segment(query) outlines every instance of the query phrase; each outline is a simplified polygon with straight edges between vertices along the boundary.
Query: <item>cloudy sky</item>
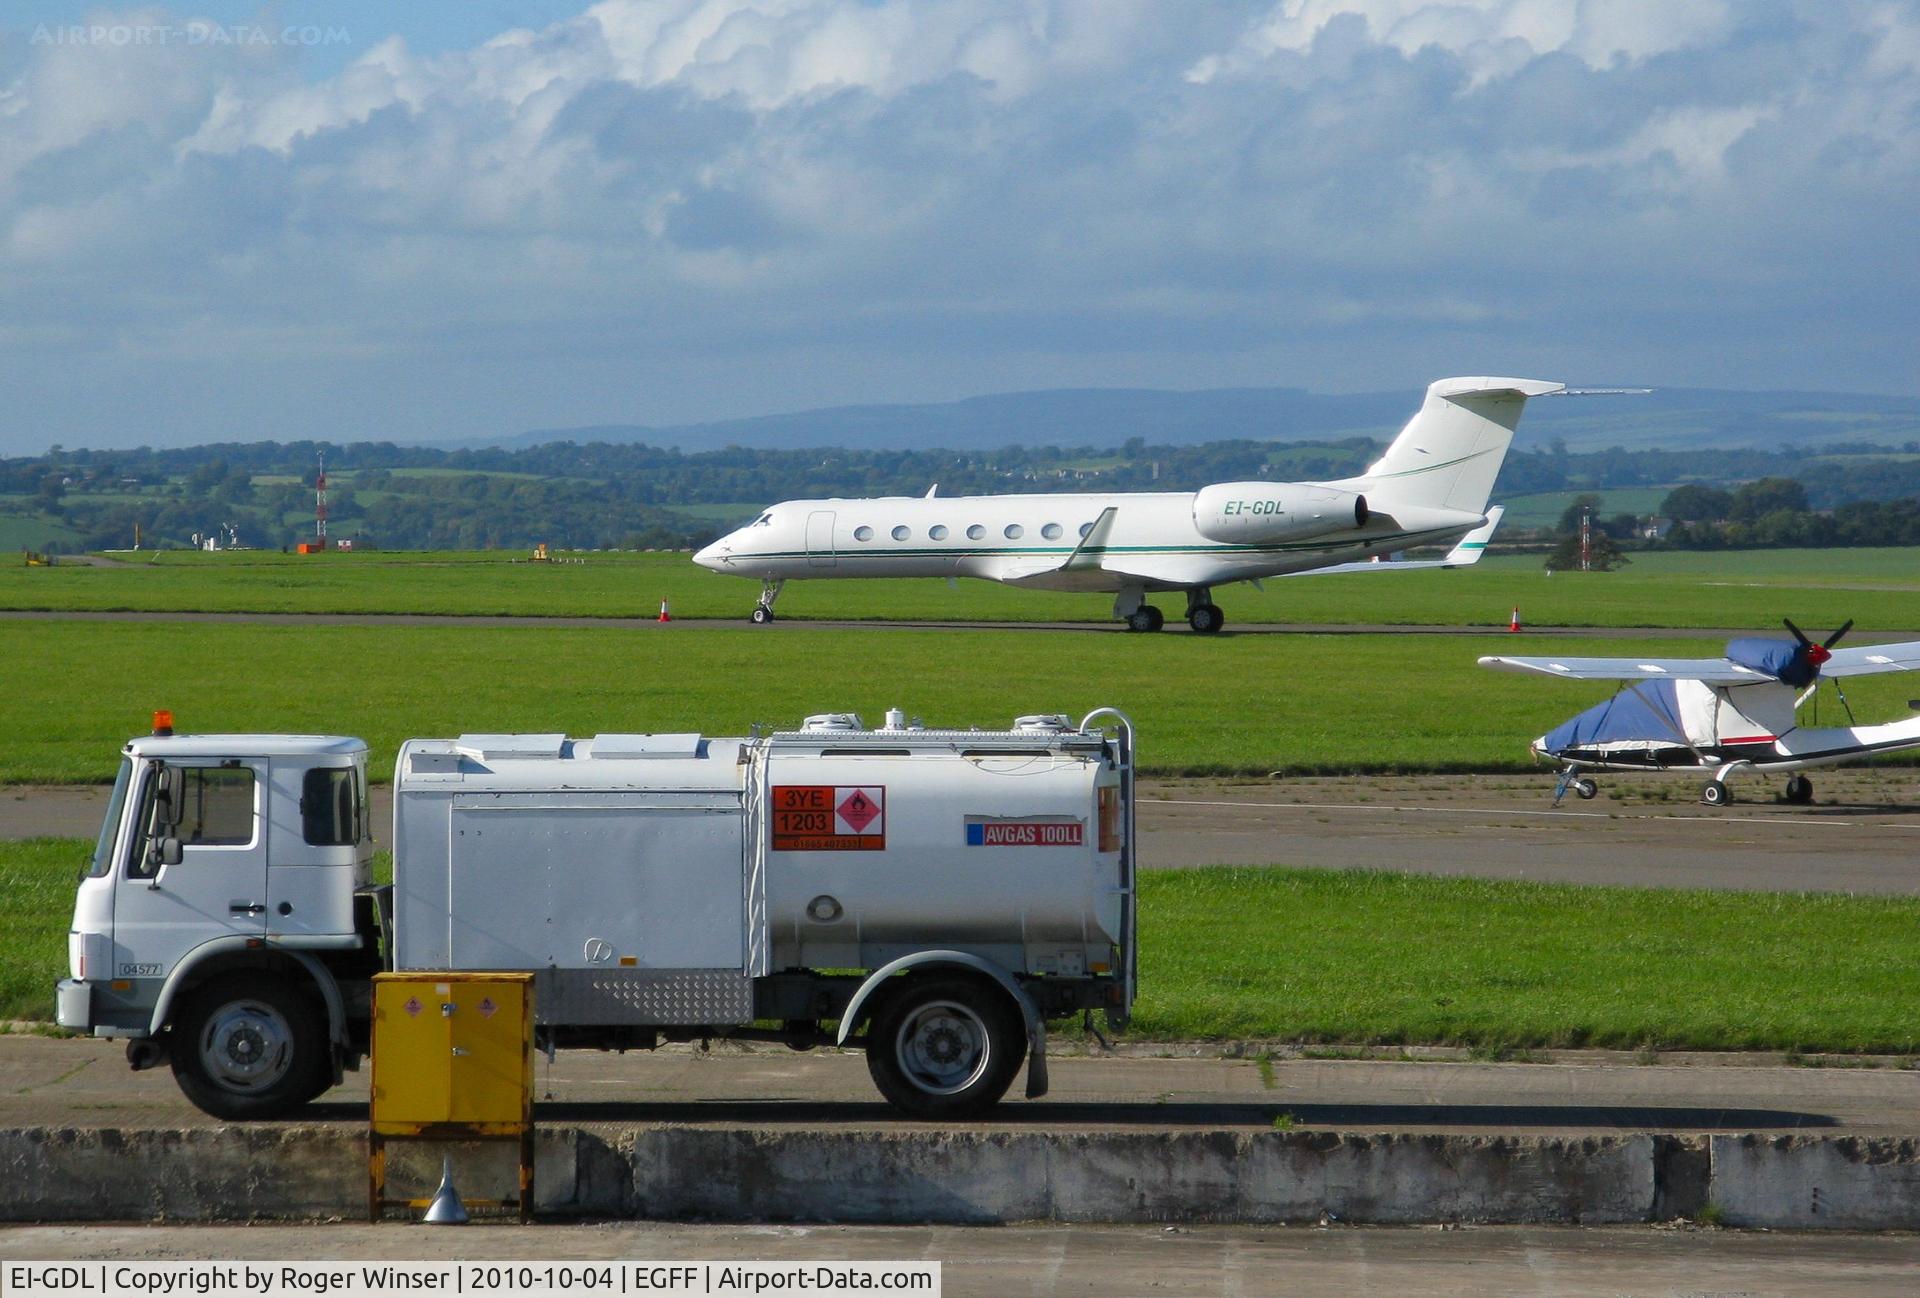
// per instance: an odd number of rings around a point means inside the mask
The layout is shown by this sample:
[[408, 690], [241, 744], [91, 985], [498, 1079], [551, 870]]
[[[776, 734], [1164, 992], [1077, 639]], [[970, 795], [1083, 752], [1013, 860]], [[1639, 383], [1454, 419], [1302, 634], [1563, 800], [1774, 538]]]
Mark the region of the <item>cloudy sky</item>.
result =
[[1920, 393], [1920, 6], [1909, 0], [1476, 0], [681, 0], [218, 3], [125, 9], [14, 0], [0, 14], [0, 451], [275, 437], [457, 437], [601, 422], [682, 422], [846, 403], [942, 400], [995, 391], [1066, 386], [1299, 386], [1325, 391], [1408, 389], [1447, 373], [1510, 373], [1580, 382]]

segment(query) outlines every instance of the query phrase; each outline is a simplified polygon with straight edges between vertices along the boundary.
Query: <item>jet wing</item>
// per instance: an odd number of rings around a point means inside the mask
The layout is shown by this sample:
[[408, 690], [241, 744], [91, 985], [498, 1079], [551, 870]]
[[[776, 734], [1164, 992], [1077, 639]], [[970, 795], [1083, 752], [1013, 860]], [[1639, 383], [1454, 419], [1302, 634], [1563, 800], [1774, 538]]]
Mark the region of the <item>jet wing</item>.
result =
[[1499, 524], [1504, 513], [1504, 506], [1494, 506], [1487, 511], [1487, 521], [1462, 538], [1445, 557], [1435, 560], [1374, 560], [1344, 563], [1283, 574], [1289, 577], [1298, 577], [1357, 572], [1395, 572], [1424, 569], [1465, 567], [1475, 563], [1483, 556], [1488, 541]]
[[1478, 660], [1483, 667], [1498, 671], [1539, 675], [1575, 680], [1635, 680], [1685, 679], [1720, 685], [1741, 685], [1775, 681], [1774, 676], [1738, 665], [1725, 658], [1700, 659], [1486, 656]]
[[1899, 671], [1920, 671], [1920, 641], [1905, 642], [1834, 650], [1819, 669], [1822, 677], [1847, 677]]

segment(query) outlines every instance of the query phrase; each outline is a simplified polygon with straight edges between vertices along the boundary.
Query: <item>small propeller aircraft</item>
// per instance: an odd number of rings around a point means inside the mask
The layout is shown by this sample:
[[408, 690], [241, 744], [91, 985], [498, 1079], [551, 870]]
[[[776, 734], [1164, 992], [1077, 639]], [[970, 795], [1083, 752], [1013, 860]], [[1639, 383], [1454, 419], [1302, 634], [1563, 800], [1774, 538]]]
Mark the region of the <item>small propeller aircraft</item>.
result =
[[1920, 715], [1888, 724], [1819, 728], [1800, 727], [1796, 712], [1825, 678], [1831, 680], [1851, 723], [1853, 717], [1838, 678], [1920, 669], [1920, 640], [1836, 651], [1835, 646], [1854, 624], [1850, 619], [1823, 642], [1811, 641], [1791, 620], [1782, 620], [1794, 639], [1740, 638], [1729, 641], [1722, 659], [1670, 659], [1486, 656], [1478, 661], [1489, 669], [1570, 679], [1628, 681], [1611, 697], [1531, 742], [1532, 752], [1564, 764], [1554, 798], [1556, 805], [1569, 789], [1585, 800], [1596, 796], [1597, 784], [1581, 772], [1589, 770], [1685, 770], [1713, 772], [1701, 792], [1701, 802], [1717, 807], [1730, 801], [1726, 780], [1734, 773], [1747, 770], [1792, 772], [1785, 789], [1786, 801], [1802, 804], [1812, 801], [1813, 783], [1799, 771], [1920, 746]]

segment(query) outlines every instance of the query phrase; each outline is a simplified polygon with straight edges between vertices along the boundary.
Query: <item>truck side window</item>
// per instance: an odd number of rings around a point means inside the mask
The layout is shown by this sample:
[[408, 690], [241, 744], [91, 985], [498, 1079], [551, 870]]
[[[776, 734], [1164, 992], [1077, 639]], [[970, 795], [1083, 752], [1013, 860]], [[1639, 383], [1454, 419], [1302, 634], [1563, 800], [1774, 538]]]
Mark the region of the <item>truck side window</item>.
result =
[[176, 835], [186, 846], [248, 845], [254, 840], [254, 774], [249, 768], [186, 768], [184, 804]]
[[310, 845], [340, 846], [357, 844], [361, 837], [361, 807], [360, 786], [353, 768], [311, 768], [304, 776], [301, 804], [304, 841]]

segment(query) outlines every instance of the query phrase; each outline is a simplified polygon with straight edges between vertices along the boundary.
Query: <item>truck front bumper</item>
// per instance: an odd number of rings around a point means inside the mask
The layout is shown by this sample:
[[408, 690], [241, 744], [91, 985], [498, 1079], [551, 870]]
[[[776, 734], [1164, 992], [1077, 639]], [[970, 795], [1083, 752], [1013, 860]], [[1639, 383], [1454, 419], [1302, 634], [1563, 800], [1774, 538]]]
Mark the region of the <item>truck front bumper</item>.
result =
[[85, 1031], [92, 1029], [92, 988], [88, 982], [70, 979], [61, 979], [56, 985], [56, 1020], [60, 1027]]

